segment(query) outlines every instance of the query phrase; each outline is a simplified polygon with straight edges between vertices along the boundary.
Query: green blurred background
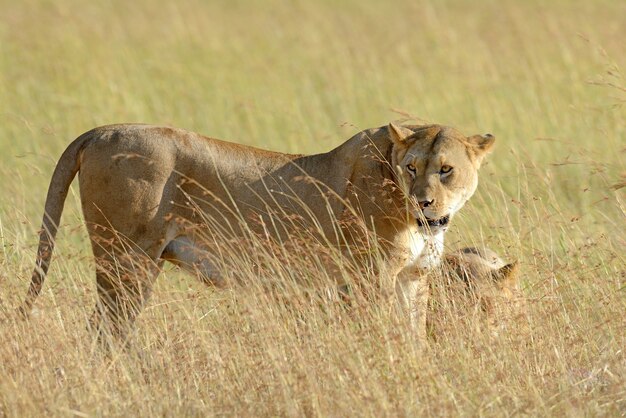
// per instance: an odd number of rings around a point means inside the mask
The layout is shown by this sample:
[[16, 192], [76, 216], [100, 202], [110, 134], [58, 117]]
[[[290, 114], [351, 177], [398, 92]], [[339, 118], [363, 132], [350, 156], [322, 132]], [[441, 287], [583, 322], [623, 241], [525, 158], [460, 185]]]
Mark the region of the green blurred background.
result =
[[[30, 247], [40, 219], [46, 188], [56, 159], [71, 140], [94, 126], [124, 121], [174, 125], [211, 136], [285, 152], [311, 153], [329, 150], [358, 131], [408, 117], [455, 126], [467, 134], [491, 132], [497, 137], [497, 148], [482, 172], [480, 190], [459, 221], [455, 235], [477, 237], [483, 229], [504, 228], [498, 239], [519, 245], [530, 232], [545, 229], [538, 242], [551, 235], [557, 218], [564, 223], [555, 227], [561, 235], [572, 221], [581, 225], [563, 236], [568, 241], [614, 233], [624, 227], [623, 194], [615, 189], [625, 182], [625, 82], [621, 72], [626, 60], [626, 3], [617, 1], [412, 1], [387, 2], [367, 1], [190, 1], [180, 2], [122, 1], [86, 2], [74, 0], [2, 2], [0, 6], [0, 215], [6, 239]], [[80, 225], [76, 196], [69, 202], [69, 224]]]

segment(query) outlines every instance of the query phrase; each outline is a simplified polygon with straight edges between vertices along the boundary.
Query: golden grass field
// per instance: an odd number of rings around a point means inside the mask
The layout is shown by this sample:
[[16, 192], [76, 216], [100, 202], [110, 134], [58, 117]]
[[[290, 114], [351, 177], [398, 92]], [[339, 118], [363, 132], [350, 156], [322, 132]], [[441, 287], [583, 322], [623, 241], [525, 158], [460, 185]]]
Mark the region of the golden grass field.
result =
[[[612, 0], [496, 1], [283, 1], [89, 2], [75, 0], [0, 2], [0, 416], [436, 416], [626, 416], [626, 93], [626, 3]], [[402, 319], [382, 305], [365, 306], [348, 315], [304, 302], [294, 309], [275, 305], [261, 292], [215, 291], [168, 267], [138, 322], [133, 351], [104, 359], [86, 324], [95, 304], [95, 284], [87, 234], [81, 222], [77, 182], [68, 199], [49, 276], [31, 321], [20, 321], [13, 312], [25, 294], [33, 265], [46, 190], [55, 162], [70, 141], [93, 126], [122, 122], [143, 122], [173, 125], [236, 142], [286, 152], [313, 153], [330, 149], [360, 130], [410, 117], [455, 126], [467, 134], [491, 132], [497, 137], [496, 148], [481, 172], [478, 192], [457, 217], [446, 239], [449, 250], [482, 242], [521, 265], [521, 288], [527, 301], [528, 333], [515, 326], [496, 337], [471, 326], [460, 316], [440, 312], [444, 330], [422, 350]]]

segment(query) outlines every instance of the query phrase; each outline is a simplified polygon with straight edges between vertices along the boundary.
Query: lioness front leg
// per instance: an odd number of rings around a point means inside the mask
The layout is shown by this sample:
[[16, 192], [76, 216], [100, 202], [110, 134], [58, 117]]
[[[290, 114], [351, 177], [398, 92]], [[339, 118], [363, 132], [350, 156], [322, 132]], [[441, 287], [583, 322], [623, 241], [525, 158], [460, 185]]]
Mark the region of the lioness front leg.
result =
[[403, 311], [409, 316], [411, 327], [421, 341], [426, 338], [426, 317], [429, 294], [428, 274], [416, 274], [416, 268], [408, 267], [398, 274], [395, 291]]
[[429, 279], [431, 274], [435, 274], [439, 269], [443, 252], [444, 230], [434, 235], [425, 235], [417, 234], [411, 236], [411, 248], [413, 255], [413, 260], [398, 273], [396, 284], [396, 293], [401, 305], [410, 317], [411, 326], [421, 340], [426, 337], [426, 319], [430, 287]]

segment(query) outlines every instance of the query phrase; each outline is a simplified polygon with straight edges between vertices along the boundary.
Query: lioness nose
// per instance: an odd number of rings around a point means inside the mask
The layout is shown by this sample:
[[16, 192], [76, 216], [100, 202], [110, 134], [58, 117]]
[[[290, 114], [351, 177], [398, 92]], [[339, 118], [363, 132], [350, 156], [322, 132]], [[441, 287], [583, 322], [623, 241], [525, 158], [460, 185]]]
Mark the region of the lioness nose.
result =
[[434, 203], [434, 200], [423, 200], [418, 202], [420, 209], [422, 209], [426, 208], [430, 206]]

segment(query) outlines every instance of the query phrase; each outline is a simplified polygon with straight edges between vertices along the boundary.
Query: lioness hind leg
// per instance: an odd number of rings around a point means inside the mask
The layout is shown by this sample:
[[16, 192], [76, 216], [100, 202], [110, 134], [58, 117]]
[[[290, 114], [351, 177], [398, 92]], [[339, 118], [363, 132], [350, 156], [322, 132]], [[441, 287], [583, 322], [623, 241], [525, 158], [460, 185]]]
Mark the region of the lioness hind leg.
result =
[[202, 246], [193, 241], [192, 239], [186, 236], [181, 236], [169, 242], [165, 247], [160, 257], [162, 259], [170, 262], [194, 275], [198, 276], [204, 283], [220, 287], [225, 285], [223, 277], [220, 271], [211, 260], [211, 254]]
[[132, 260], [108, 257], [97, 259], [97, 274], [96, 272], [98, 298], [91, 324], [97, 331], [100, 340], [106, 337], [111, 337], [115, 340], [125, 342], [128, 338], [130, 332], [137, 317], [151, 293], [153, 285], [159, 273], [161, 265], [149, 259], [135, 255], [124, 255], [124, 258], [136, 258]]

